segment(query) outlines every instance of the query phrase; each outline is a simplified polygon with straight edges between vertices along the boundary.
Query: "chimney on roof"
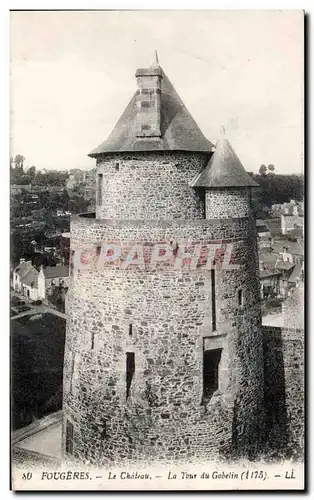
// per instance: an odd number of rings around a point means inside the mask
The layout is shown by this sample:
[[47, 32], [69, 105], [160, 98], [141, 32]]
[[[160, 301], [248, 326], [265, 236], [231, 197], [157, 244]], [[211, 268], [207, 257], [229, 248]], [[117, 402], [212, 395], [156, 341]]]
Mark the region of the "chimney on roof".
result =
[[25, 263], [25, 258], [20, 258], [20, 264]]
[[155, 50], [155, 59], [153, 64], [150, 68], [140, 69], [136, 71], [136, 75], [138, 89], [136, 96], [137, 118], [137, 137], [161, 137], [161, 91], [162, 71], [159, 65], [157, 52]]
[[155, 50], [154, 53], [154, 61], [152, 66], [155, 67], [157, 67], [158, 66], [159, 68], [159, 63], [157, 50]]

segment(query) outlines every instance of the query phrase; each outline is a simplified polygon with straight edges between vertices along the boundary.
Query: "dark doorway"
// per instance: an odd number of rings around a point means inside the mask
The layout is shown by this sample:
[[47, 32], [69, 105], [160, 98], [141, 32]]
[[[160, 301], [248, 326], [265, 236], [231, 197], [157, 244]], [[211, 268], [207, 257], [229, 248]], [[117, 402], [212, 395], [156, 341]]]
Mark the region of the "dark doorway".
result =
[[221, 357], [222, 349], [214, 349], [210, 350], [204, 351], [203, 356], [203, 399], [206, 403], [209, 401], [214, 393], [219, 387], [219, 364]]

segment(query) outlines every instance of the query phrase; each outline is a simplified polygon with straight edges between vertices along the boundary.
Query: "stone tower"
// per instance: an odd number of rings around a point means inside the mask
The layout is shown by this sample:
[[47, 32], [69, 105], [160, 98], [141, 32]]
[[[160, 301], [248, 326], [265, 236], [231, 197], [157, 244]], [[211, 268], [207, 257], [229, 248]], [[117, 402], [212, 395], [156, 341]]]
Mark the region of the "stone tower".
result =
[[64, 369], [63, 428], [63, 454], [96, 464], [210, 460], [218, 456], [253, 454], [259, 450], [263, 428], [263, 361], [256, 231], [251, 212], [251, 189], [255, 184], [247, 174], [227, 139], [222, 135], [215, 148], [201, 132], [156, 59], [150, 68], [136, 70], [137, 90], [108, 139], [91, 153], [97, 163], [96, 213], [73, 216], [71, 222], [71, 278], [68, 296], [68, 315]]

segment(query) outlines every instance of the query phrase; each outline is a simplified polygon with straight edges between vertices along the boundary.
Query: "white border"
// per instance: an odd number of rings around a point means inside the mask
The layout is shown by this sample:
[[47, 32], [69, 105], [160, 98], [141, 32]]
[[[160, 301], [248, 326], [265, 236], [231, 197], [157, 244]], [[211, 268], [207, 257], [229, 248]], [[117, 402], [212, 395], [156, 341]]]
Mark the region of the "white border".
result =
[[[306, 0], [302, 2], [295, 0], [232, 1], [214, 0], [209, 3], [204, 0], [185, 1], [161, 0], [157, 2], [137, 1], [117, 0], [113, 1], [95, 0], [89, 2], [85, 1], [56, 0], [52, 1], [39, 0], [26, 2], [21, 0], [9, 1], [3, 0], [0, 7], [1, 19], [0, 29], [1, 35], [0, 54], [2, 70], [1, 84], [3, 88], [1, 92], [2, 102], [1, 124], [2, 154], [1, 172], [2, 176], [0, 201], [1, 205], [2, 234], [3, 248], [0, 261], [1, 269], [1, 322], [2, 326], [1, 371], [2, 410], [1, 415], [1, 430], [3, 434], [1, 441], [1, 463], [0, 486], [1, 498], [6, 498], [10, 495], [9, 488], [9, 466], [8, 462], [9, 454], [9, 359], [9, 275], [8, 271], [9, 253], [9, 110], [9, 9], [23, 10], [28, 9], [42, 10], [73, 9], [82, 9], [89, 10], [93, 9], [160, 10], [175, 10], [179, 8], [183, 10], [209, 9], [257, 9], [270, 10], [303, 9], [310, 15], [314, 13], [313, 0]], [[307, 394], [310, 406], [308, 424], [312, 427], [313, 419], [312, 404], [314, 400], [309, 398], [311, 391], [311, 382], [313, 378], [313, 343], [312, 338], [313, 333], [308, 327], [307, 344], [307, 359], [309, 366], [307, 382]], [[307, 192], [311, 200], [312, 186], [312, 178], [311, 171], [314, 167], [310, 164], [310, 145], [313, 141], [313, 135], [308, 127], [307, 143], [308, 147]], [[314, 302], [313, 294], [309, 293], [307, 299], [307, 304], [309, 315], [309, 326], [311, 324]], [[314, 204], [308, 206], [309, 231], [314, 220]], [[308, 67], [308, 94], [313, 85], [312, 68]], [[313, 33], [308, 33], [308, 47], [309, 57], [313, 47]], [[308, 120], [309, 124], [313, 116], [313, 104], [308, 101]], [[308, 440], [308, 454], [313, 458], [313, 441]], [[92, 493], [80, 494], [80, 498], [90, 498]], [[308, 280], [312, 282], [312, 268], [307, 275]], [[309, 473], [309, 487], [311, 490], [312, 482]], [[55, 497], [62, 498], [65, 494], [59, 493]], [[264, 493], [254, 495], [255, 498], [262, 497]], [[127, 498], [127, 494], [122, 493], [118, 496]], [[311, 241], [311, 234], [309, 234], [309, 249]], [[210, 493], [211, 497], [216, 497], [216, 493]], [[307, 264], [310, 269], [309, 258]], [[148, 492], [145, 497], [151, 496]], [[196, 496], [190, 493], [189, 497]], [[294, 495], [300, 496], [301, 492]], [[313, 24], [311, 18], [309, 24]], [[37, 494], [37, 498], [43, 495]], [[269, 497], [275, 496], [270, 493]]]

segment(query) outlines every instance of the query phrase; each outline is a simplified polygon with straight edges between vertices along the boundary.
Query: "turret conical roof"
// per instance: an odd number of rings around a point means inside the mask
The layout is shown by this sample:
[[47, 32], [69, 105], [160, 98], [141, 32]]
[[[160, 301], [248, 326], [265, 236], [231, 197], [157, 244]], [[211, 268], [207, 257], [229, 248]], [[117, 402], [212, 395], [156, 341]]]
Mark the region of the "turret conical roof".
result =
[[259, 185], [249, 176], [231, 145], [225, 136], [224, 129], [222, 127], [222, 134], [216, 145], [215, 151], [205, 168], [198, 175], [194, 180], [192, 184], [193, 187], [215, 188], [226, 187], [255, 187]]
[[147, 72], [152, 69], [155, 74], [161, 75], [160, 94], [160, 129], [161, 133], [160, 137], [138, 137], [136, 132], [137, 130], [137, 98], [138, 92], [135, 93], [129, 103], [107, 140], [101, 144], [88, 155], [94, 157], [101, 153], [152, 151], [161, 150], [166, 151], [172, 150], [210, 153], [213, 146], [211, 142], [207, 140], [187, 109], [171, 83], [159, 64], [157, 55], [155, 55], [155, 60], [152, 66], [149, 70], [138, 70], [138, 72]]

